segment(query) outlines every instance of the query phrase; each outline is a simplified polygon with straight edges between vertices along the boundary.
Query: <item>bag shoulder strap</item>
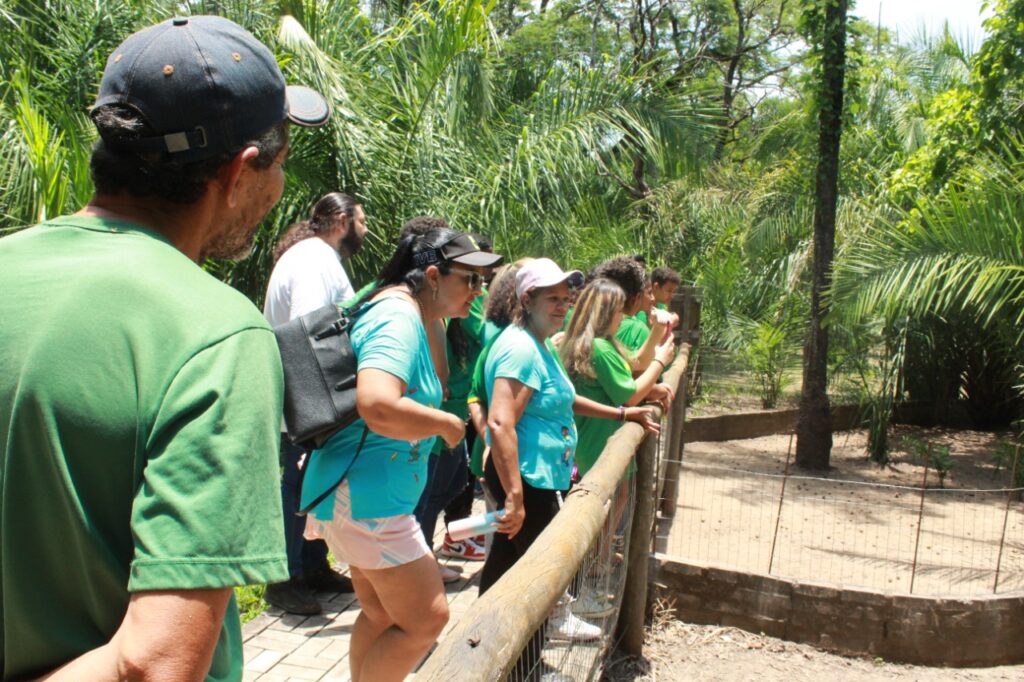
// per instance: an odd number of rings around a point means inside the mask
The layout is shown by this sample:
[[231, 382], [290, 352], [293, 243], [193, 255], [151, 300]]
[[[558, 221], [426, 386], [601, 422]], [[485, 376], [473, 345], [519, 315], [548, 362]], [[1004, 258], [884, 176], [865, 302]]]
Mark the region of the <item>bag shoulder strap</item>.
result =
[[360, 454], [366, 441], [369, 431], [368, 427], [364, 426], [363, 432], [356, 453], [337, 481], [310, 503], [296, 512], [296, 516], [305, 516], [311, 510], [317, 506], [322, 502], [330, 495], [334, 493], [347, 476], [351, 468]]

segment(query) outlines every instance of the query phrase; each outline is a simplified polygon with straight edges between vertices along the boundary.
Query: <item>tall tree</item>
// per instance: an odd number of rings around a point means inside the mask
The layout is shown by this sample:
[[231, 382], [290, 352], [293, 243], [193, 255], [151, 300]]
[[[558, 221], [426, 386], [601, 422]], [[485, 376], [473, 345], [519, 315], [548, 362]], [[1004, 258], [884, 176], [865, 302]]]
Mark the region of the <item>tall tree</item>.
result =
[[846, 54], [847, 0], [805, 0], [807, 25], [819, 56], [820, 86], [817, 99], [819, 128], [814, 225], [811, 306], [809, 328], [804, 347], [803, 364], [803, 381], [797, 425], [796, 463], [801, 467], [820, 470], [828, 469], [832, 442], [829, 399], [827, 393], [828, 329], [822, 325], [828, 308], [823, 296], [830, 284], [834, 251], [839, 167], [840, 142], [842, 129]]

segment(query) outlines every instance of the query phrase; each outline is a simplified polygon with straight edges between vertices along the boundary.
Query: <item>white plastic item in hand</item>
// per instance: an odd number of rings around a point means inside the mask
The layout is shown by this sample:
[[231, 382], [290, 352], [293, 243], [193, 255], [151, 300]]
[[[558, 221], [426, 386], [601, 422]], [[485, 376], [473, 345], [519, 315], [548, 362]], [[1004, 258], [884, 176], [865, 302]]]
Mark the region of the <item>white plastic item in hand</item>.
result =
[[448, 533], [453, 541], [459, 541], [476, 535], [493, 533], [497, 528], [498, 520], [506, 514], [504, 508], [491, 512], [477, 515], [455, 521], [448, 524]]

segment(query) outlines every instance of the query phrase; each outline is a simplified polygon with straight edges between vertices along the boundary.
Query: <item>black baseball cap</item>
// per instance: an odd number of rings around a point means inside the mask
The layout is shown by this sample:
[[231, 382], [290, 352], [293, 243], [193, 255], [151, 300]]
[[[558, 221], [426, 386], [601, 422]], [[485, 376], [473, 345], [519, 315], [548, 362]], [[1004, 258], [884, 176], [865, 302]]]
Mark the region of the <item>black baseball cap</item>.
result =
[[326, 100], [314, 90], [301, 86], [287, 86], [272, 52], [245, 29], [229, 20], [218, 16], [192, 16], [172, 19], [132, 34], [109, 56], [94, 109], [106, 104], [123, 104], [138, 110], [158, 136], [116, 142], [116, 148], [136, 152], [167, 152], [184, 161], [197, 161], [239, 148], [286, 119], [301, 126], [322, 126], [331, 114]]
[[455, 262], [473, 267], [494, 267], [502, 261], [503, 256], [486, 251], [483, 251], [473, 236], [463, 233], [459, 233], [451, 239], [437, 247], [415, 254], [413, 258], [414, 265], [420, 267], [445, 261]]

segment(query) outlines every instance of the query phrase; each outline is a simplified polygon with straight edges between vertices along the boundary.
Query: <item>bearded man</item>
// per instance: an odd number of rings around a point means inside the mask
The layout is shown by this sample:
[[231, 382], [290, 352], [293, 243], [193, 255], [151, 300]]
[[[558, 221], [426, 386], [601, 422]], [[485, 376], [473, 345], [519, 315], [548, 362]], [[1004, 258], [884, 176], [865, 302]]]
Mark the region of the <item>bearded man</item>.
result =
[[[275, 248], [275, 266], [269, 280], [264, 307], [265, 318], [274, 327], [330, 304], [340, 304], [355, 294], [340, 258], [349, 258], [359, 250], [367, 232], [366, 217], [362, 208], [350, 195], [332, 191], [314, 205], [309, 219], [294, 224], [285, 231]], [[306, 518], [297, 516], [300, 474], [299, 464], [307, 453], [289, 440], [281, 427], [280, 459], [283, 472], [281, 486], [289, 577], [287, 581], [268, 585], [263, 598], [270, 604], [290, 613], [304, 615], [318, 614], [323, 609], [315, 596], [316, 591], [335, 592], [353, 592], [352, 580], [335, 572], [328, 562], [326, 543], [322, 540], [306, 540], [302, 537]]]

